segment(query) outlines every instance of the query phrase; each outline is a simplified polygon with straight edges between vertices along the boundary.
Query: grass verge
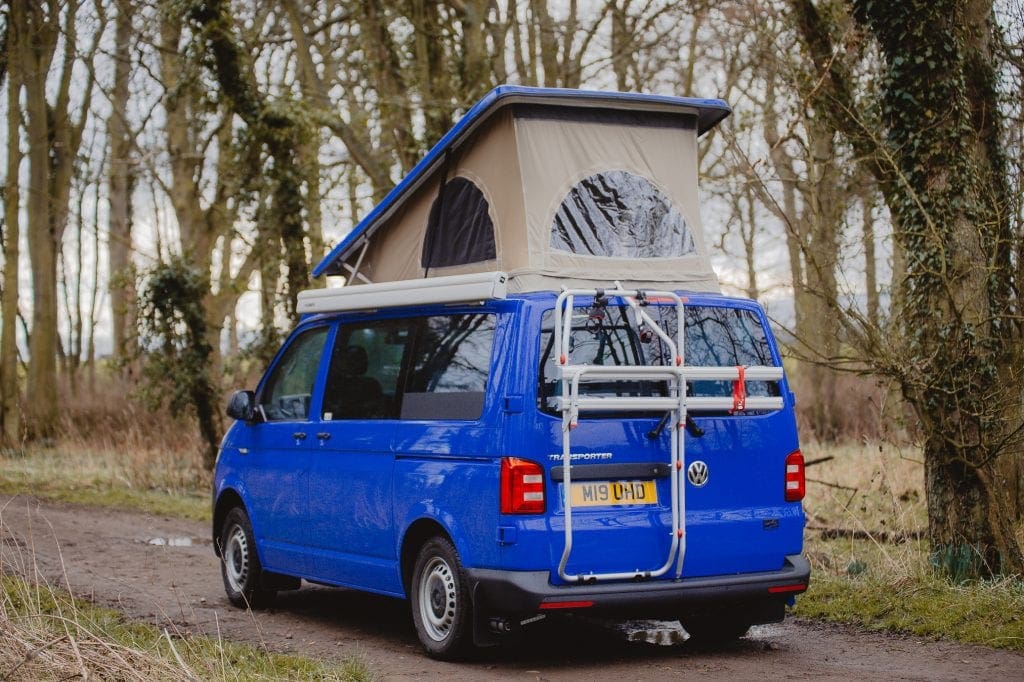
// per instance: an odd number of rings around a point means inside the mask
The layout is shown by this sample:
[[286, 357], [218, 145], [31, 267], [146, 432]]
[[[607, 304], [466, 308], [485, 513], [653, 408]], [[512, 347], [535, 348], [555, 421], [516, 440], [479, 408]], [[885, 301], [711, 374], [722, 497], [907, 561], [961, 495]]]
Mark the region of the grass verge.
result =
[[155, 515], [209, 521], [211, 516], [208, 478], [197, 474], [192, 466], [184, 467], [179, 459], [167, 454], [151, 458], [149, 464], [141, 456], [126, 456], [112, 450], [40, 449], [25, 451], [10, 451], [0, 456], [0, 494], [11, 495], [24, 494], [68, 503], [136, 510]]
[[354, 658], [339, 665], [331, 665], [299, 657], [269, 653], [251, 646], [196, 636], [185, 636], [149, 625], [125, 622], [119, 613], [74, 598], [65, 591], [37, 584], [9, 574], [0, 578], [0, 633], [0, 670], [5, 671], [3, 680], [24, 680], [84, 678], [138, 680], [260, 680], [303, 679], [358, 681], [373, 679], [364, 664]]
[[927, 543], [922, 537], [927, 524], [922, 462], [917, 450], [875, 445], [804, 449], [808, 460], [830, 456], [834, 459], [809, 468], [805, 510], [809, 519], [804, 548], [813, 568], [810, 590], [797, 599], [796, 615], [852, 624], [873, 630], [890, 630], [1008, 649], [1024, 650], [1024, 581], [1012, 578], [956, 584], [937, 576], [930, 568]]
[[885, 574], [875, 575], [842, 576], [818, 571], [813, 575], [811, 589], [797, 601], [796, 615], [853, 624], [874, 630], [894, 630], [930, 638], [939, 638], [1000, 648], [1024, 650], [1024, 583], [1012, 580], [980, 581], [956, 585], [927, 573], [899, 578], [894, 582], [893, 577]]

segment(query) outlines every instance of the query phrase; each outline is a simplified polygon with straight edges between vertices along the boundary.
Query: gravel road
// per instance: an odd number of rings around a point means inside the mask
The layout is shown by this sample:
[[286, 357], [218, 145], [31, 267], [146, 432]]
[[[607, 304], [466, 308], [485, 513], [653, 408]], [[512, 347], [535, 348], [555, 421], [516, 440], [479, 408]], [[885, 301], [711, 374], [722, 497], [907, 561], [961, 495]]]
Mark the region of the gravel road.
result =
[[380, 679], [446, 679], [657, 680], [686, 676], [708, 679], [751, 679], [1024, 680], [1024, 654], [895, 635], [872, 633], [814, 621], [789, 620], [785, 624], [759, 627], [735, 644], [711, 650], [684, 644], [657, 645], [629, 640], [630, 634], [672, 639], [674, 631], [670, 624], [646, 623], [631, 628], [576, 621], [547, 621], [534, 627], [518, 646], [486, 650], [473, 661], [454, 664], [433, 661], [420, 652], [405, 602], [346, 590], [306, 586], [301, 591], [281, 595], [274, 609], [250, 614], [229, 606], [205, 524], [138, 513], [64, 505], [23, 497], [0, 497], [0, 557], [7, 570], [36, 571], [49, 581], [65, 585], [77, 596], [120, 610], [130, 618], [184, 631], [265, 645], [270, 650], [328, 659], [360, 656]]

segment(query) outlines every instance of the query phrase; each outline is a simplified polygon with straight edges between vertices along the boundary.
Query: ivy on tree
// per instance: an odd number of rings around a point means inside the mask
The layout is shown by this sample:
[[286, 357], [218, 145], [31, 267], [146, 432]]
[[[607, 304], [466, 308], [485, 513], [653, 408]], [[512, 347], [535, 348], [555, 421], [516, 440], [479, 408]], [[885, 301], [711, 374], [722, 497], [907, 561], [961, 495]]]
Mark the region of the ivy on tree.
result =
[[139, 347], [144, 383], [141, 394], [152, 410], [166, 404], [175, 413], [193, 409], [205, 444], [204, 463], [209, 470], [214, 466], [221, 430], [216, 387], [209, 374], [213, 349], [208, 340], [203, 298], [209, 287], [208, 276], [191, 266], [183, 257], [173, 257], [168, 262], [158, 264], [144, 274], [138, 303]]

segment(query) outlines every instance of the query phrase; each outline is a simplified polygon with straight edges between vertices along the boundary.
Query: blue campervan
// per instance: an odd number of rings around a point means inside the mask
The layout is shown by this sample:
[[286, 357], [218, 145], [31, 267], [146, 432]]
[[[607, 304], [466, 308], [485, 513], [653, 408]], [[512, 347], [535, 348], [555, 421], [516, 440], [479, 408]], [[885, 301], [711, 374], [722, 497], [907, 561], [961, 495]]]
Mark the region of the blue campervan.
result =
[[741, 637], [751, 625], [782, 620], [786, 604], [808, 587], [809, 566], [802, 554], [804, 473], [794, 418], [794, 403], [764, 311], [753, 301], [722, 296], [707, 256], [696, 198], [696, 139], [730, 113], [722, 101], [502, 86], [489, 93], [317, 267], [314, 275], [343, 275], [346, 285], [303, 291], [298, 304], [303, 316], [255, 389], [234, 393], [227, 412], [237, 420], [224, 438], [215, 474], [213, 534], [228, 597], [237, 606], [258, 606], [304, 580], [408, 599], [416, 632], [429, 655], [452, 659], [469, 646], [494, 644], [554, 612], [678, 619], [693, 638], [711, 641]]

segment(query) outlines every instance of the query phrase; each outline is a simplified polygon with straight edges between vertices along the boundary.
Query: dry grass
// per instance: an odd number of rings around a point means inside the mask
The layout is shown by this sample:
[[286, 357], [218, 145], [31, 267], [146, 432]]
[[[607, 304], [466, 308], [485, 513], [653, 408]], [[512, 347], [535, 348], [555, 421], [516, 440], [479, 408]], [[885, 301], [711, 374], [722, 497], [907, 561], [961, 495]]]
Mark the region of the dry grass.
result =
[[833, 459], [814, 464], [807, 469], [807, 494], [804, 503], [809, 529], [841, 528], [879, 535], [897, 533], [923, 532], [927, 524], [927, 509], [924, 494], [924, 473], [920, 450], [916, 447], [874, 443], [824, 446], [812, 443], [804, 445], [802, 452], [809, 463], [829, 457]]
[[94, 388], [80, 386], [74, 395], [66, 385], [61, 393], [71, 397], [65, 400], [55, 441], [0, 451], [0, 494], [28, 494], [69, 502], [140, 509], [153, 513], [205, 520], [209, 517], [209, 493], [212, 475], [202, 465], [202, 444], [193, 420], [161, 410], [151, 412], [132, 397], [131, 386], [119, 381], [108, 379], [97, 382]]
[[105, 474], [116, 477], [126, 485], [137, 488], [180, 491], [209, 486], [209, 474], [203, 470], [201, 453], [204, 447], [193, 418], [189, 415], [175, 415], [164, 409], [150, 411], [134, 397], [132, 385], [109, 379], [97, 383], [94, 388], [79, 388], [79, 393], [62, 413], [57, 444], [53, 449], [56, 453], [74, 453], [80, 461], [69, 460], [70, 465], [86, 476]]
[[863, 444], [825, 447], [806, 446], [803, 453], [809, 461], [830, 455], [834, 459], [809, 467], [805, 508], [808, 518], [805, 549], [813, 568], [811, 590], [798, 600], [796, 614], [846, 622], [874, 629], [893, 629], [936, 638], [946, 638], [1024, 651], [1024, 583], [1015, 578], [954, 584], [937, 576], [931, 568], [925, 532], [927, 521], [922, 464], [918, 448]]
[[70, 679], [96, 677], [103, 679], [147, 680], [154, 679], [196, 679], [197, 675], [188, 665], [153, 647], [142, 648], [123, 644], [113, 637], [104, 636], [108, 623], [101, 622], [97, 616], [106, 621], [108, 615], [72, 598], [67, 594], [49, 587], [38, 587], [28, 581], [4, 575], [0, 597], [0, 629], [5, 634], [0, 640], [0, 670], [4, 671], [2, 680]]
[[118, 612], [77, 599], [65, 589], [50, 583], [38, 569], [27, 543], [20, 539], [0, 522], [0, 681], [22, 680], [112, 679], [121, 680], [268, 680], [289, 679], [366, 680], [372, 677], [363, 663], [353, 658], [340, 665], [330, 665], [299, 657], [273, 654], [265, 650], [211, 638], [181, 634], [169, 619], [164, 627], [126, 622]]

